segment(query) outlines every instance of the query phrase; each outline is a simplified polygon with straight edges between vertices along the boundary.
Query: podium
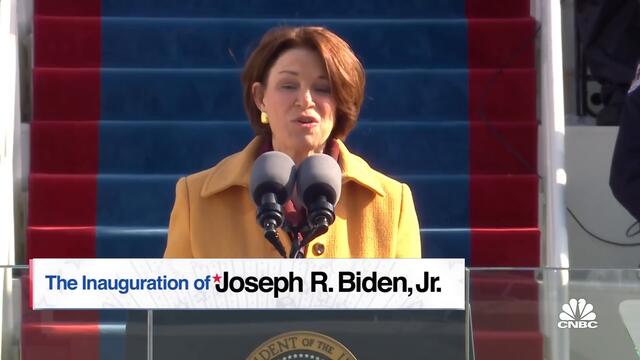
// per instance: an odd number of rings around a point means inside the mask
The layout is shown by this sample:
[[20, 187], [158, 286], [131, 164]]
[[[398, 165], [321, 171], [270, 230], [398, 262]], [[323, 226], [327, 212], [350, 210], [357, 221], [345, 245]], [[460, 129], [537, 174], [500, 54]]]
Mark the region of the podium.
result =
[[[471, 359], [566, 360], [570, 359], [599, 360], [605, 358], [620, 360], [640, 360], [634, 342], [637, 337], [640, 290], [640, 269], [467, 269], [467, 310], [214, 310], [112, 310], [90, 311], [82, 310], [34, 311], [29, 309], [29, 268], [16, 266], [4, 269], [5, 293], [3, 304], [3, 328], [2, 359], [104, 360], [109, 359], [248, 359], [252, 360], [281, 359], [322, 359], [322, 346], [317, 348], [319, 342], [332, 345], [334, 358], [342, 360], [411, 359]], [[314, 353], [301, 345], [303, 339], [314, 339]], [[594, 321], [584, 312], [576, 311], [581, 307], [595, 314]], [[568, 313], [575, 318], [569, 320], [561, 313]]]
[[[274, 341], [274, 346], [265, 345], [266, 351], [250, 360], [262, 360], [287, 358], [287, 354], [302, 356], [320, 356], [322, 349], [318, 335], [324, 335], [338, 342], [355, 356], [342, 356], [343, 350], [333, 349], [334, 359], [409, 359], [421, 354], [436, 354], [438, 359], [465, 359], [465, 331], [464, 311], [387, 311], [353, 310], [311, 311], [302, 310], [288, 311], [228, 311], [152, 311], [152, 328], [147, 327], [148, 314], [134, 313], [127, 325], [126, 359], [143, 359], [147, 353], [147, 336], [149, 331], [153, 332], [152, 350], [154, 359], [245, 359], [264, 343], [283, 334], [289, 334], [297, 339], [297, 344]], [[316, 343], [310, 348], [300, 345], [306, 331], [312, 333], [309, 338]]]

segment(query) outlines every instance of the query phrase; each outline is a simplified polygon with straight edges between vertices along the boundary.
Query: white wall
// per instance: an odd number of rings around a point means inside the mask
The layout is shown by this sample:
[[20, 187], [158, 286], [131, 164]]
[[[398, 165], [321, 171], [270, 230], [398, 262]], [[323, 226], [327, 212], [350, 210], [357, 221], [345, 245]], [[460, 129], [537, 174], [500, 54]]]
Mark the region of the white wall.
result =
[[[640, 235], [630, 240], [625, 235], [626, 230], [635, 220], [614, 198], [608, 185], [610, 165], [618, 127], [574, 126], [568, 126], [566, 130], [566, 168], [568, 176], [566, 191], [566, 202], [587, 229], [606, 239], [625, 243], [640, 242]], [[571, 217], [567, 215], [567, 225], [569, 237], [570, 262], [572, 267], [620, 267], [635, 268], [640, 265], [640, 247], [618, 247], [601, 242], [586, 234]]]

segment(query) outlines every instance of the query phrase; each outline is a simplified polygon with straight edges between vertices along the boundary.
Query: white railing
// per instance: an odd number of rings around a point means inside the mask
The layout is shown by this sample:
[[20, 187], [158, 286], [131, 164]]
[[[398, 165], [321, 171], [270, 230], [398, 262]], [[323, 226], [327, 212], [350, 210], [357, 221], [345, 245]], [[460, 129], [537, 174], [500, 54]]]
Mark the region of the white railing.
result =
[[561, 10], [559, 0], [540, 0], [535, 2], [534, 15], [541, 26], [540, 35], [539, 58], [539, 91], [541, 124], [539, 145], [541, 152], [540, 172], [543, 176], [544, 200], [545, 207], [544, 216], [542, 265], [548, 267], [569, 267], [568, 245], [566, 223], [565, 187], [567, 180], [564, 161], [565, 157], [565, 145], [564, 141], [565, 131], [562, 53]]
[[[18, 166], [19, 152], [19, 133], [20, 117], [19, 52], [17, 6], [17, 0], [0, 0], [0, 55], [0, 100], [0, 265], [10, 265], [15, 264], [15, 224], [14, 208], [16, 191], [19, 185], [16, 170]], [[0, 279], [0, 329], [1, 333], [0, 342], [1, 355], [2, 359], [12, 358], [9, 349], [17, 333], [13, 312], [6, 310], [15, 308], [12, 303], [12, 273], [9, 269], [1, 272]]]
[[[541, 264], [546, 267], [569, 268], [569, 253], [565, 211], [565, 189], [567, 178], [564, 162], [565, 156], [565, 146], [564, 139], [565, 133], [562, 52], [562, 34], [561, 5], [560, 0], [533, 0], [532, 5], [532, 13], [540, 25], [539, 57], [538, 72], [541, 125], [539, 131], [539, 146], [540, 154], [539, 171], [542, 176], [543, 202], [542, 207], [542, 243]], [[551, 360], [568, 360], [570, 356], [569, 334], [558, 329], [556, 319], [561, 310], [561, 306], [568, 300], [568, 272], [558, 270], [543, 279], [541, 291], [542, 305], [541, 312], [541, 326], [545, 339], [545, 358]]]

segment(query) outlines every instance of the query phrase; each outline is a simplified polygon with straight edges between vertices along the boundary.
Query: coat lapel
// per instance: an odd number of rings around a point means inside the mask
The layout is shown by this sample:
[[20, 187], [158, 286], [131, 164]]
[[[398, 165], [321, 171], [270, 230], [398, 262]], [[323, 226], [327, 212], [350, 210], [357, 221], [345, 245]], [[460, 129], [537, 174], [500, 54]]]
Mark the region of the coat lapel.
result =
[[201, 197], [207, 197], [227, 189], [233, 186], [240, 186], [248, 188], [251, 171], [254, 162], [259, 148], [262, 141], [262, 137], [256, 137], [241, 151], [230, 156], [224, 159], [210, 170], [210, 172], [201, 190]]

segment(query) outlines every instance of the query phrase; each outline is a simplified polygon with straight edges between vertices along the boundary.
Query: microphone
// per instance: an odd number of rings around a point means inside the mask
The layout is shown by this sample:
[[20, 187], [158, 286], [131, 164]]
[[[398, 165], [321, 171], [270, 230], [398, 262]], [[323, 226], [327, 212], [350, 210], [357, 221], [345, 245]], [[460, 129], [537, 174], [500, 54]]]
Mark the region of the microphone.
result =
[[264, 237], [272, 243], [281, 256], [286, 257], [286, 252], [277, 234], [277, 229], [283, 225], [284, 221], [284, 216], [281, 205], [285, 203], [290, 197], [293, 191], [295, 180], [295, 165], [292, 159], [282, 152], [275, 151], [271, 151], [263, 154], [255, 160], [253, 167], [249, 185], [253, 200], [257, 207], [257, 211], [256, 218], [258, 223], [264, 230]]
[[307, 220], [309, 225], [313, 230], [313, 235], [305, 242], [310, 242], [313, 238], [318, 236], [327, 232], [329, 226], [335, 221], [335, 206], [339, 199], [341, 191], [342, 173], [340, 168], [335, 159], [328, 155], [324, 154], [314, 154], [303, 161], [298, 168], [297, 177], [297, 195], [307, 209]]

